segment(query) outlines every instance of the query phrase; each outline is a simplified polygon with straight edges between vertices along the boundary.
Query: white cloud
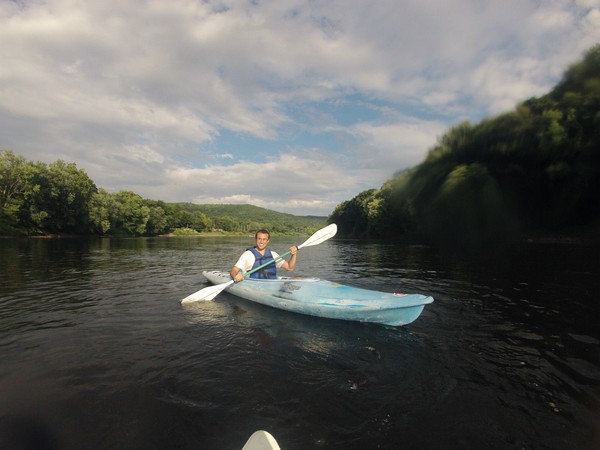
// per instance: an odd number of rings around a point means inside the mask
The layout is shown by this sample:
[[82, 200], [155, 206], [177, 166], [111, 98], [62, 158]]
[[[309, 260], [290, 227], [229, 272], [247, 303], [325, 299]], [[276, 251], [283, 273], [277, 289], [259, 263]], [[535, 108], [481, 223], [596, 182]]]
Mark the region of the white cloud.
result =
[[578, 5], [588, 8], [600, 8], [600, 0], [575, 0]]
[[173, 168], [167, 172], [168, 181], [166, 189], [162, 188], [162, 198], [173, 201], [188, 192], [194, 192], [189, 200], [198, 203], [249, 203], [271, 209], [302, 214], [313, 214], [326, 215], [342, 200], [360, 187], [353, 172], [346, 171], [332, 158], [317, 152], [307, 152], [303, 157], [285, 154], [264, 162], [241, 161], [229, 166], [215, 165], [199, 168]]
[[351, 132], [360, 140], [357, 144], [357, 151], [360, 155], [363, 168], [375, 168], [380, 174], [371, 173], [380, 185], [395, 172], [418, 164], [423, 161], [427, 152], [436, 144], [437, 138], [445, 132], [446, 126], [442, 123], [430, 121], [417, 121], [410, 118], [404, 118], [392, 124], [380, 124], [362, 123], [352, 127]]
[[377, 187], [396, 170], [419, 163], [440, 134], [462, 120], [475, 120], [513, 108], [518, 101], [547, 92], [571, 64], [600, 39], [600, 1], [592, 0], [561, 1], [507, 0], [396, 1], [334, 0], [323, 2], [303, 0], [226, 1], [124, 1], [26, 0], [0, 3], [0, 147], [9, 148], [29, 158], [49, 162], [61, 158], [83, 167], [97, 184], [110, 190], [131, 189], [146, 197], [180, 202], [195, 199], [246, 201], [281, 210], [323, 213], [366, 188]]

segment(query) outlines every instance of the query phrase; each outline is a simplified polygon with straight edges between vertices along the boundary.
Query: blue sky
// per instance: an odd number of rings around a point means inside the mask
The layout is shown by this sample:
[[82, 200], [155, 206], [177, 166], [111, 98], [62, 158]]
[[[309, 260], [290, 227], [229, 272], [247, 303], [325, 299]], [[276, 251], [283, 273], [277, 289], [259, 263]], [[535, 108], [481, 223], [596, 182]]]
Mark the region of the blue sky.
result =
[[247, 203], [299, 215], [328, 215], [336, 205], [366, 189], [379, 187], [397, 171], [419, 164], [447, 129], [465, 120], [473, 122], [513, 109], [518, 102], [548, 92], [559, 80], [569, 65], [580, 60], [586, 50], [600, 41], [600, 0], [335, 0], [209, 1], [187, 0], [108, 0], [89, 2], [74, 0], [0, 1], [0, 146], [32, 160], [74, 162], [107, 191], [130, 190], [150, 199], [204, 203]]

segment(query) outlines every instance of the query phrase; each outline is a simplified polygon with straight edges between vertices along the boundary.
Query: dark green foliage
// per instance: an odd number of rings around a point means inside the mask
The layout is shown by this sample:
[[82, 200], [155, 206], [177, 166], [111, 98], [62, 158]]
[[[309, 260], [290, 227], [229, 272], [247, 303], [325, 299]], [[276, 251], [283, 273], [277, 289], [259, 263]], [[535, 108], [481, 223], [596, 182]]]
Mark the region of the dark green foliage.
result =
[[25, 199], [29, 198], [36, 189], [32, 182], [36, 172], [35, 166], [24, 158], [6, 150], [0, 150], [0, 232], [3, 234], [23, 234], [24, 230], [22, 228], [19, 219], [24, 208]]
[[337, 223], [339, 232], [344, 235], [359, 235], [368, 232], [370, 221], [370, 211], [376, 210], [377, 204], [376, 197], [377, 189], [370, 189], [361, 193], [350, 201], [347, 201], [338, 206], [330, 216], [331, 223]]
[[560, 231], [576, 226], [597, 224], [600, 219], [600, 43], [588, 51], [583, 61], [572, 66], [558, 85], [548, 94], [540, 98], [532, 98], [517, 106], [514, 111], [484, 120], [475, 126], [466, 121], [449, 130], [429, 152], [425, 161], [415, 168], [397, 175], [378, 190], [371, 189], [338, 206], [328, 220], [338, 223], [341, 235], [393, 238], [404, 233], [419, 233], [431, 240], [442, 242], [452, 241], [475, 246], [483, 242], [497, 241], [516, 235], [517, 231], [534, 232]]
[[30, 208], [42, 216], [36, 224], [42, 229], [55, 233], [86, 233], [89, 228], [89, 216], [88, 205], [93, 194], [96, 190], [96, 186], [83, 170], [77, 169], [76, 165], [72, 163], [68, 164], [60, 160], [45, 168], [40, 165], [33, 182], [39, 189], [31, 196], [29, 204]]
[[486, 167], [477, 163], [469, 165], [459, 165], [447, 176], [437, 192], [430, 205], [423, 213], [425, 218], [424, 224], [427, 235], [432, 236], [441, 244], [453, 241], [463, 246], [476, 247], [481, 244], [493, 240], [504, 240], [507, 233], [513, 234], [515, 225], [514, 218], [506, 204], [498, 184]]
[[28, 234], [45, 232], [60, 233], [76, 233], [87, 232], [89, 225], [89, 217], [88, 204], [97, 188], [84, 171], [79, 169], [73, 164], [68, 164], [61, 160], [49, 165], [30, 162], [10, 151], [2, 150], [0, 154], [0, 218], [4, 232], [11, 230], [16, 233]]

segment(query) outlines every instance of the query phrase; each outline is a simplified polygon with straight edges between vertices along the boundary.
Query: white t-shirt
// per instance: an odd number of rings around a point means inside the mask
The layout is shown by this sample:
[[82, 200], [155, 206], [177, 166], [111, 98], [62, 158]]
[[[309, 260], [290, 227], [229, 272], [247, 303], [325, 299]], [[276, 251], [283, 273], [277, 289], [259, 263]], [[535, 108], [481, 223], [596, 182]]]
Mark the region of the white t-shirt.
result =
[[[236, 263], [235, 262], [235, 267], [237, 267], [244, 273], [250, 270], [254, 264], [256, 259], [254, 255], [250, 250], [246, 250], [240, 257]], [[275, 262], [278, 269], [284, 264], [285, 260], [283, 258]], [[280, 255], [272, 250], [271, 252], [272, 256], [275, 259]]]

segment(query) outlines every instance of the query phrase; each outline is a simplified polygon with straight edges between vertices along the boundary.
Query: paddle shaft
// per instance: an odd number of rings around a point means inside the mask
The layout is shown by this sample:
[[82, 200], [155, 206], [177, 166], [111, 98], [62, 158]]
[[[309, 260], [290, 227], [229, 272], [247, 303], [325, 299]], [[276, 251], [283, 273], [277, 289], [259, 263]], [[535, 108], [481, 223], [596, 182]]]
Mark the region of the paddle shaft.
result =
[[[243, 274], [244, 278], [246, 278], [253, 273], [258, 271], [261, 269], [266, 267], [291, 254], [291, 251], [287, 251], [287, 252], [272, 259], [251, 270], [248, 271]], [[299, 246], [295, 246], [299, 249], [301, 247]]]

